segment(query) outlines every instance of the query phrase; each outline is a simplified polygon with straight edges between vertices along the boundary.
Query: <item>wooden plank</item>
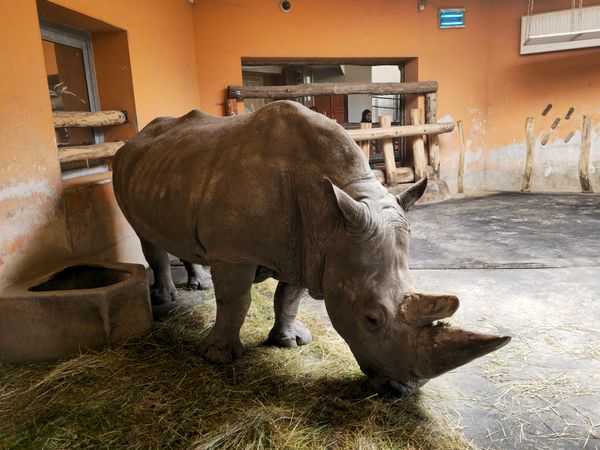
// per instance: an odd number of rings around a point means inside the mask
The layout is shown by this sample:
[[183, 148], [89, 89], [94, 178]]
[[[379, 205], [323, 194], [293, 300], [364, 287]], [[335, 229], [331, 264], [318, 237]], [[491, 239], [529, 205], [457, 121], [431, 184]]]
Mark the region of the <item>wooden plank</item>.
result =
[[127, 115], [122, 111], [110, 110], [108, 111], [86, 112], [64, 111], [57, 111], [53, 112], [53, 120], [55, 128], [70, 127], [76, 127], [80, 128], [85, 127], [97, 127], [117, 125], [123, 124], [127, 122]]
[[526, 121], [525, 131], [526, 137], [526, 161], [524, 174], [522, 187], [521, 192], [531, 192], [531, 183], [533, 172], [534, 161], [535, 145], [535, 121], [533, 117], [528, 117]]
[[460, 119], [457, 124], [460, 145], [459, 152], [459, 158], [457, 180], [457, 193], [464, 193], [464, 177], [465, 155], [466, 149], [464, 133], [463, 123]]
[[226, 115], [229, 116], [238, 115], [238, 107], [237, 100], [235, 99], [227, 99], [226, 102]]
[[585, 115], [583, 121], [581, 143], [581, 150], [578, 168], [579, 176], [582, 192], [587, 193], [593, 192], [589, 177], [589, 164], [591, 145], [591, 138], [592, 130], [591, 128], [592, 120], [591, 116]]
[[[420, 135], [413, 138], [413, 155], [414, 163], [415, 179], [418, 180], [427, 177], [426, 167], [427, 165], [423, 136]], [[411, 118], [412, 125], [420, 125], [421, 111], [417, 108], [412, 108], [410, 112]]]
[[124, 142], [119, 141], [117, 142], [111, 142], [107, 143], [83, 146], [79, 146], [59, 148], [58, 153], [58, 158], [61, 163], [91, 159], [109, 158], [114, 156], [119, 148], [124, 145]]
[[[370, 148], [371, 144], [369, 140], [362, 140], [360, 144], [361, 149], [367, 160], [368, 163], [370, 159]], [[367, 129], [371, 129], [372, 128], [372, 124], [368, 122], [361, 122], [360, 125], [361, 130]]]
[[[436, 133], [428, 137], [429, 153], [430, 164], [433, 169], [433, 179], [439, 179], [440, 175], [440, 150], [439, 137]], [[425, 96], [425, 120], [427, 124], [437, 124], [437, 93], [430, 93]]]
[[[386, 184], [389, 186], [394, 186], [397, 184], [396, 167], [394, 153], [394, 147], [392, 139], [383, 139], [383, 148], [385, 168], [385, 174]], [[383, 128], [390, 127], [392, 119], [392, 116], [380, 116], [379, 119], [380, 127]]]
[[[414, 171], [412, 167], [397, 167], [396, 170], [396, 178], [398, 183], [411, 183], [415, 181]], [[374, 176], [380, 183], [385, 184], [385, 174], [383, 170], [377, 169], [372, 170]]]
[[392, 138], [407, 137], [429, 135], [441, 134], [450, 132], [454, 130], [455, 124], [451, 122], [450, 123], [409, 125], [384, 128], [379, 128], [364, 130], [365, 129], [353, 130], [347, 130], [348, 134], [356, 141], [375, 140]]
[[424, 82], [384, 83], [327, 83], [305, 84], [282, 86], [229, 86], [227, 98], [232, 99], [256, 98], [285, 99], [321, 95], [329, 95], [370, 94], [374, 95], [397, 94], [424, 94], [436, 92], [439, 84], [435, 81], [426, 81]]

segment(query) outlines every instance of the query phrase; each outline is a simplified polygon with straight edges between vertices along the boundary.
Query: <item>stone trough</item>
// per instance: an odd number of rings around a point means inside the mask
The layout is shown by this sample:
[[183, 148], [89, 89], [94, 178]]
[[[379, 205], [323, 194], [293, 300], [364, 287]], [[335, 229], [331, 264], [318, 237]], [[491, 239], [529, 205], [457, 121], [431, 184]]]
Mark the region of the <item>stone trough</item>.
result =
[[0, 361], [15, 363], [31, 361], [49, 361], [76, 354], [86, 349], [100, 349], [144, 333], [152, 327], [152, 316], [145, 267], [135, 264], [84, 261], [72, 261], [41, 277], [9, 288], [0, 293]]

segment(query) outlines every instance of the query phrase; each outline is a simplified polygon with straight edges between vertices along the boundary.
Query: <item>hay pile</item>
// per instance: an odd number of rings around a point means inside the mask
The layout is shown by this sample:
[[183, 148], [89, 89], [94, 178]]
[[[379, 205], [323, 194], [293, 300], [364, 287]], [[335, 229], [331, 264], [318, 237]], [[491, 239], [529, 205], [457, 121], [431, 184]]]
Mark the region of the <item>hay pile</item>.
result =
[[[246, 354], [238, 363], [226, 368], [207, 365], [197, 354], [196, 349], [214, 320], [214, 303], [211, 291], [207, 295], [207, 301], [190, 312], [157, 324], [150, 335], [111, 350], [83, 354], [67, 361], [12, 367], [0, 365], [0, 447], [11, 449], [22, 448], [191, 448], [372, 449], [400, 448], [447, 449], [467, 447], [459, 431], [437, 412], [432, 416], [431, 410], [444, 407], [444, 401], [429, 398], [430, 392], [405, 400], [378, 397], [369, 389], [345, 343], [337, 336], [306, 316], [302, 318], [313, 332], [314, 343], [291, 351], [261, 345], [272, 324], [273, 314], [271, 303], [273, 284], [268, 282], [253, 288], [254, 302], [242, 331]], [[181, 295], [203, 295], [181, 291]]]

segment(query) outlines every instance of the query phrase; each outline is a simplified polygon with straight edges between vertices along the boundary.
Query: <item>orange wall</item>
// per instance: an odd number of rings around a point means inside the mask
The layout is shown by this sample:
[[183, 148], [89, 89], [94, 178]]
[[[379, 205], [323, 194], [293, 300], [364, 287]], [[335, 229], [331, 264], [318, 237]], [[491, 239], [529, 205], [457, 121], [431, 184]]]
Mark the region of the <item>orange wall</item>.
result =
[[[521, 57], [519, 53], [520, 17], [526, 14], [527, 2], [523, 0], [443, 0], [428, 4], [424, 12], [417, 13], [414, 1], [311, 0], [293, 1], [290, 13], [279, 12], [278, 4], [253, 0], [239, 0], [235, 2], [197, 2], [194, 9], [199, 85], [202, 95], [200, 106], [210, 112], [221, 115], [226, 85], [242, 84], [241, 57], [309, 58], [314, 57], [418, 57], [418, 79], [439, 81], [439, 117], [464, 121], [467, 146], [466, 187], [472, 189], [519, 189], [524, 165], [524, 122], [528, 115], [539, 115], [547, 103], [555, 104], [550, 120], [573, 105], [577, 112], [569, 123], [561, 127], [560, 136], [580, 127], [582, 114], [600, 111], [600, 48]], [[578, 181], [573, 156], [578, 154], [577, 134], [567, 150], [551, 140], [552, 152], [539, 151], [534, 190], [578, 190]], [[452, 190], [456, 190], [456, 177], [458, 137], [454, 133], [441, 136], [442, 150], [441, 160], [442, 174]], [[439, 30], [437, 26], [438, 7], [466, 7], [466, 29]], [[563, 0], [548, 0], [534, 5], [536, 13], [567, 8], [571, 5]], [[597, 162], [600, 169], [600, 156], [593, 150], [592, 167]], [[593, 181], [600, 191], [600, 170]], [[600, 4], [600, 0], [589, 0], [584, 5]], [[539, 129], [550, 125], [540, 120]]]
[[50, 113], [51, 107], [48, 93], [36, 7], [34, 1], [22, 1], [0, 0], [1, 19], [0, 26], [4, 37], [0, 41], [0, 53], [2, 60], [0, 67], [0, 265], [0, 287], [9, 281], [30, 274], [47, 261], [68, 255], [69, 248], [59, 168]]
[[[533, 185], [533, 190], [578, 192], [580, 188], [577, 169], [579, 155], [580, 131], [584, 114], [591, 115], [597, 131], [594, 136], [591, 161], [592, 165], [591, 178], [596, 192], [600, 191], [600, 172], [592, 169], [600, 167], [600, 48], [537, 54], [524, 56], [519, 56], [520, 16], [526, 15], [527, 3], [520, 0], [505, 0], [492, 3], [491, 22], [495, 32], [490, 33], [489, 100], [486, 128], [486, 140], [485, 187], [489, 189], [520, 190], [524, 162], [524, 124], [528, 116], [535, 117], [537, 141]], [[547, 0], [535, 3], [535, 13], [565, 9], [571, 5], [563, 0]], [[562, 117], [561, 121], [545, 147], [540, 144], [541, 136], [550, 131], [550, 126], [557, 117]], [[549, 102], [554, 106], [546, 117], [542, 117], [541, 113]], [[569, 121], [563, 120], [570, 106], [576, 110]], [[577, 132], [567, 145], [563, 142], [570, 130]], [[600, 0], [587, 0], [585, 6], [600, 5]]]
[[[86, 187], [63, 187], [55, 142], [45, 71], [45, 65], [35, 0], [0, 0], [0, 29], [3, 37], [0, 41], [0, 153], [0, 288], [44, 270], [67, 257], [89, 255], [126, 260], [139, 259], [139, 246], [116, 206], [110, 185], [97, 185]], [[191, 5], [183, 0], [107, 0], [97, 1], [75, 0], [57, 0], [55, 3], [127, 30], [136, 111], [140, 128], [158, 115], [180, 115], [199, 105], [199, 95]]]

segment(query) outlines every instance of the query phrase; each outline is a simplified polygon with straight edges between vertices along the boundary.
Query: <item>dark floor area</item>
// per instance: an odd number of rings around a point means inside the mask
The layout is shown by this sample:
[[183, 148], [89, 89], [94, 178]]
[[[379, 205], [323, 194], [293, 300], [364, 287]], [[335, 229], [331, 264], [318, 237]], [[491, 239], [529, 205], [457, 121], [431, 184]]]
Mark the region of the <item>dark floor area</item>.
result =
[[418, 206], [409, 213], [412, 231], [410, 255], [410, 268], [415, 269], [505, 268], [600, 267], [600, 194], [541, 194], [499, 193], [493, 195], [452, 200], [441, 203]]

